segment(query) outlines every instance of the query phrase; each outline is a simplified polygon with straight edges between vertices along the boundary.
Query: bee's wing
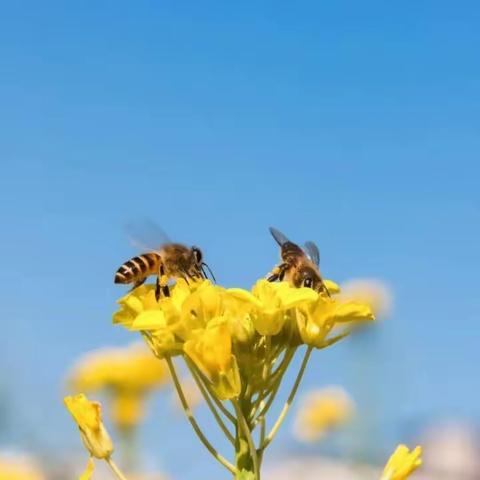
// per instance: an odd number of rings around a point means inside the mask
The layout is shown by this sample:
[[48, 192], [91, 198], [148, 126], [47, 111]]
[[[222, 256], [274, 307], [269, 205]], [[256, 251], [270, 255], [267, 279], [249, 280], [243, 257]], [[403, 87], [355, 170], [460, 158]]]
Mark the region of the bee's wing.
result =
[[135, 248], [144, 252], [149, 251], [159, 251], [162, 245], [167, 243], [171, 243], [171, 241], [166, 233], [153, 221], [147, 218], [140, 219], [128, 222], [125, 226], [125, 230], [130, 244]]
[[307, 241], [304, 246], [304, 249], [307, 254], [312, 261], [318, 266], [320, 261], [320, 255], [319, 250], [317, 246], [314, 242], [310, 241]]
[[275, 240], [279, 245], [279, 246], [283, 246], [285, 243], [289, 242], [289, 240], [285, 235], [275, 228], [273, 227], [269, 227], [269, 230]]

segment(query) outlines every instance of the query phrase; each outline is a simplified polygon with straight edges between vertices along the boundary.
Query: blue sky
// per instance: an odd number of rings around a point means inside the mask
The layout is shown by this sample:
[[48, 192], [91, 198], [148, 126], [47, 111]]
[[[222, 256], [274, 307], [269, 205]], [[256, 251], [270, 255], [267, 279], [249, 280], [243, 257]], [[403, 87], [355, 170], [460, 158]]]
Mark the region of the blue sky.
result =
[[[151, 217], [175, 239], [202, 246], [221, 283], [248, 286], [270, 269], [278, 254], [266, 228], [273, 224], [298, 241], [313, 239], [320, 245], [324, 275], [339, 281], [354, 277], [381, 277], [393, 287], [396, 301], [395, 315], [379, 329], [369, 357], [386, 403], [383, 422], [393, 438], [401, 437], [404, 423], [454, 414], [478, 420], [480, 384], [478, 378], [480, 196], [479, 192], [480, 114], [479, 5], [475, 2], [319, 2], [242, 2], [240, 6], [221, 2], [19, 2], [0, 5], [0, 197], [2, 264], [0, 271], [3, 334], [0, 341], [0, 381], [12, 413], [4, 438], [5, 443], [78, 447], [78, 441], [60, 402], [64, 370], [80, 353], [105, 344], [124, 344], [133, 338], [109, 323], [115, 300], [124, 290], [112, 284], [114, 270], [132, 253], [121, 227], [132, 218]], [[307, 385], [336, 382], [362, 390], [353, 368], [359, 348], [347, 343], [317, 355], [307, 377]], [[185, 426], [184, 437], [207, 470], [209, 462]], [[158, 419], [167, 433], [182, 431], [177, 422]], [[182, 442], [166, 444], [166, 458], [175, 458]], [[181, 468], [165, 461], [167, 468], [190, 478]], [[281, 451], [290, 441], [285, 431], [277, 448]]]

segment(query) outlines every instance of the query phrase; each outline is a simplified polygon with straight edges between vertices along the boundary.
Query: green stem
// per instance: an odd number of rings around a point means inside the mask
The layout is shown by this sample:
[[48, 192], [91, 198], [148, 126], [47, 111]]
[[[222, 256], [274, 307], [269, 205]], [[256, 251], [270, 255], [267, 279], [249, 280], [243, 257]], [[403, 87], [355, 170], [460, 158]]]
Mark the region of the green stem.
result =
[[106, 463], [107, 463], [114, 474], [118, 479], [119, 480], [127, 480], [127, 479], [124, 474], [123, 474], [119, 468], [110, 457], [106, 458], [105, 459]]
[[[262, 409], [253, 422], [253, 428], [259, 423], [260, 418], [264, 417], [272, 405], [279, 388], [284, 375], [287, 370], [290, 363], [294, 355], [296, 349], [289, 349], [285, 354], [285, 356], [282, 360], [281, 369], [276, 380], [274, 384], [270, 385], [270, 392], [266, 401]], [[264, 400], [267, 398], [265, 395]], [[280, 369], [280, 365], [277, 370]]]
[[196, 383], [212, 413], [220, 428], [223, 432], [232, 445], [235, 445], [235, 440], [233, 436], [226, 426], [215, 407], [209, 394], [199, 377], [196, 371], [195, 367], [189, 359], [186, 359], [186, 362], [189, 368]]
[[214, 448], [203, 433], [195, 419], [187, 402], [177, 375], [175, 369], [174, 365], [170, 357], [166, 357], [165, 359], [169, 368], [176, 390], [185, 413], [195, 432], [203, 444], [216, 460], [220, 463], [232, 473], [236, 475], [238, 470]]
[[234, 415], [229, 411], [217, 397], [213, 391], [210, 383], [208, 379], [195, 365], [186, 355], [185, 360], [189, 368], [193, 375], [192, 369], [194, 369], [199, 378], [202, 382], [205, 389], [206, 389], [214, 403], [230, 422], [235, 425], [236, 423], [236, 419]]
[[277, 420], [269, 434], [268, 434], [260, 448], [261, 451], [263, 452], [273, 439], [278, 431], [282, 423], [286, 416], [295, 396], [303, 376], [304, 372], [312, 351], [314, 347], [308, 347], [306, 351], [298, 374], [295, 382], [284, 406]]
[[[249, 461], [251, 461], [255, 480], [260, 480], [259, 460], [256, 448], [252, 437], [250, 428], [246, 420], [245, 416], [241, 407], [237, 399], [233, 399], [232, 403], [236, 412], [239, 429], [243, 431], [243, 435], [237, 430], [237, 436], [240, 441], [242, 437], [246, 440], [248, 447]], [[248, 470], [250, 465], [246, 464]]]

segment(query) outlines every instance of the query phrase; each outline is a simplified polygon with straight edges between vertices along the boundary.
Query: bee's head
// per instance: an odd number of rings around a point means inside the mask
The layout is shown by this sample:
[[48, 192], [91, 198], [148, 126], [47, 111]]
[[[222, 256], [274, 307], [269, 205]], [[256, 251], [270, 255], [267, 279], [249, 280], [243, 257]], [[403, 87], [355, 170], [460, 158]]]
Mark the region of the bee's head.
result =
[[210, 274], [211, 278], [215, 283], [216, 281], [215, 277], [208, 264], [203, 261], [203, 255], [201, 251], [198, 247], [194, 246], [191, 248], [192, 262], [193, 266], [194, 264], [195, 276], [198, 278], [207, 279], [206, 269]]
[[299, 270], [298, 286], [303, 287], [310, 288], [318, 292], [323, 290], [323, 282], [320, 275], [317, 270], [309, 266], [302, 266]]
[[201, 267], [203, 259], [203, 255], [201, 251], [198, 247], [194, 246], [191, 249], [191, 251], [193, 262], [196, 266]]

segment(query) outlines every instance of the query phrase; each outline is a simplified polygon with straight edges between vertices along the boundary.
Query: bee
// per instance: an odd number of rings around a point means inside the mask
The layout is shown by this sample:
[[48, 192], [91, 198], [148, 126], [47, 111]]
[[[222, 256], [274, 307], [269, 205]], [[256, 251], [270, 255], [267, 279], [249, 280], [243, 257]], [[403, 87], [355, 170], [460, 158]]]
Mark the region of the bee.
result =
[[[143, 284], [149, 276], [156, 275], [156, 285], [155, 294], [157, 302], [162, 294], [167, 297], [170, 296], [169, 281], [173, 279], [183, 278], [186, 282], [207, 279], [206, 268], [215, 282], [215, 278], [210, 268], [203, 260], [203, 256], [202, 252], [198, 247], [194, 246], [189, 247], [179, 243], [174, 243], [166, 240], [157, 248], [146, 252], [130, 259], [121, 265], [116, 272], [114, 278], [114, 284], [133, 284], [132, 290]], [[162, 234], [163, 238], [167, 239], [166, 235]]]
[[299, 246], [291, 241], [277, 229], [270, 227], [269, 230], [273, 237], [280, 247], [280, 253], [282, 262], [275, 267], [267, 276], [267, 280], [271, 282], [279, 280], [280, 281], [287, 280], [293, 287], [305, 287], [310, 288], [318, 292], [323, 292], [330, 296], [328, 289], [324, 283], [319, 270], [319, 263], [320, 257], [319, 250], [315, 243], [310, 241], [306, 242], [303, 249]]

